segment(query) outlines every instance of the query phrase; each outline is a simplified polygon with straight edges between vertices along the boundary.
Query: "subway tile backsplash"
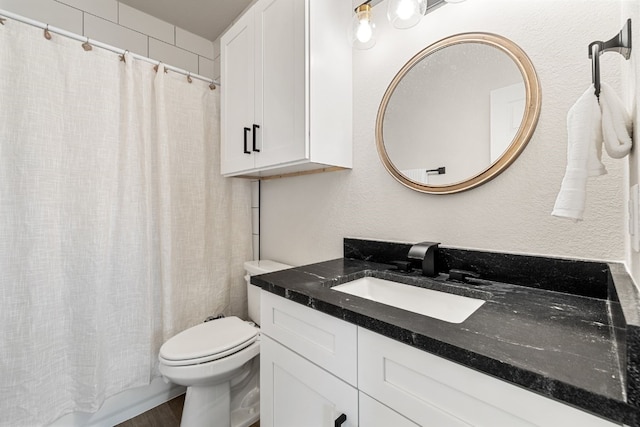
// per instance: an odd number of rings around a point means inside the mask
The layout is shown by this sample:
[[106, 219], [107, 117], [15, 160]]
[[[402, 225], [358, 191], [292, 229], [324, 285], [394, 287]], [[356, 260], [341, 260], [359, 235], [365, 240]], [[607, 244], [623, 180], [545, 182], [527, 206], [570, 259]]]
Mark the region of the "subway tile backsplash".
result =
[[79, 10], [53, 0], [0, 0], [0, 8], [14, 13], [23, 16], [55, 26], [78, 34], [82, 34], [83, 26], [83, 13]]
[[85, 14], [84, 19], [84, 35], [90, 38], [109, 44], [113, 46], [122, 48], [143, 56], [149, 56], [148, 47], [148, 37], [138, 32], [129, 29], [104, 19], [89, 14]]
[[117, 23], [118, 21], [118, 1], [114, 0], [57, 0], [58, 3], [62, 3], [77, 9], [102, 18]]
[[175, 44], [175, 27], [168, 23], [124, 4], [120, 3], [119, 7], [118, 20], [119, 25], [123, 26], [170, 44]]
[[209, 59], [213, 59], [214, 55], [213, 42], [210, 41], [202, 37], [177, 27], [175, 28], [175, 44], [179, 47]]
[[253, 248], [253, 259], [256, 260], [260, 259], [260, 182], [256, 180], [251, 182], [251, 193], [252, 197], [251, 201], [252, 213], [252, 226]]
[[219, 68], [219, 40], [213, 42], [114, 0], [0, 0], [0, 8], [7, 11], [112, 45], [121, 49], [130, 51], [209, 78], [218, 79], [220, 75]]
[[198, 69], [199, 65], [198, 59], [198, 55], [195, 54], [177, 47], [152, 38], [149, 38], [149, 57], [153, 58], [168, 64], [190, 71]]
[[199, 63], [199, 74], [213, 79], [218, 81], [219, 77], [219, 73], [215, 73], [215, 65], [214, 61], [200, 56], [198, 57]]

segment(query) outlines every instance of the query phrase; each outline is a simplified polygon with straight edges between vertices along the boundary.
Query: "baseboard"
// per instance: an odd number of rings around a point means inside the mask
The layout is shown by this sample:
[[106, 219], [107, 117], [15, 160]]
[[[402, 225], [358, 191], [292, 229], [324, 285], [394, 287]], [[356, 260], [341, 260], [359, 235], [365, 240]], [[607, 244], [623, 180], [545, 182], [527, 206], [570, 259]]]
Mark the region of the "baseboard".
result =
[[165, 383], [161, 378], [156, 378], [148, 386], [131, 389], [118, 394], [106, 400], [100, 410], [92, 414], [75, 412], [64, 416], [52, 423], [49, 427], [112, 427], [145, 412], [182, 394], [186, 391], [185, 387]]

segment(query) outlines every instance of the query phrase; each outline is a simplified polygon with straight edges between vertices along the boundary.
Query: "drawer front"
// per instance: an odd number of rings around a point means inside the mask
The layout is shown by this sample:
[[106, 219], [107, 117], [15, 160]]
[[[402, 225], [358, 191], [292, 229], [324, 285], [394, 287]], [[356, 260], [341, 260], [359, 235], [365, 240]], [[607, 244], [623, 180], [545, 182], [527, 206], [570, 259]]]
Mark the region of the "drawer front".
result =
[[406, 418], [365, 394], [359, 391], [359, 427], [421, 427]]
[[422, 426], [438, 426], [517, 427], [550, 426], [612, 427], [618, 425], [505, 382], [364, 329], [358, 328], [358, 351], [359, 387], [362, 391]]
[[270, 337], [355, 387], [357, 383], [357, 327], [354, 325], [265, 291], [261, 291], [261, 332]]

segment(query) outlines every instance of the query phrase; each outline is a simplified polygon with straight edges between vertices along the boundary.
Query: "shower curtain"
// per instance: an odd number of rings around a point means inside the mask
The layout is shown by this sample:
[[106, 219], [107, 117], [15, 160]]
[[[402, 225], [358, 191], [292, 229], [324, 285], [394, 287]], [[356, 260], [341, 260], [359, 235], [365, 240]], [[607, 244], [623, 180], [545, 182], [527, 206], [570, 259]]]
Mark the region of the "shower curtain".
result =
[[158, 69], [147, 63], [96, 48], [86, 52], [78, 42], [54, 34], [50, 41], [43, 37], [43, 30], [10, 20], [0, 27], [0, 426], [43, 426], [72, 411], [96, 412], [106, 398], [128, 388], [145, 385], [157, 374], [157, 353], [165, 339], [213, 314], [244, 315], [246, 308], [242, 263], [251, 257], [249, 184], [242, 180], [223, 179], [219, 173], [219, 90], [211, 90], [206, 83]]

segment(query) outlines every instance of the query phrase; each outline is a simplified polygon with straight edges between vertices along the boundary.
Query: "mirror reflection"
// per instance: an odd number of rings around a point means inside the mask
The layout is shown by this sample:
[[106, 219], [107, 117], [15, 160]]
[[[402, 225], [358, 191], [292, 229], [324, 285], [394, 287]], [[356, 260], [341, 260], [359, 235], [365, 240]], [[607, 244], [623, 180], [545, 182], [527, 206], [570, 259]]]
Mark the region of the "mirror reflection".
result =
[[490, 34], [467, 34], [445, 39], [424, 50], [405, 65], [393, 81], [383, 99], [378, 118], [378, 149], [387, 169], [404, 184], [424, 192], [450, 192], [461, 191], [483, 183], [497, 174], [516, 158], [530, 137], [538, 117], [540, 103], [538, 82], [532, 66], [523, 52], [508, 40]]

